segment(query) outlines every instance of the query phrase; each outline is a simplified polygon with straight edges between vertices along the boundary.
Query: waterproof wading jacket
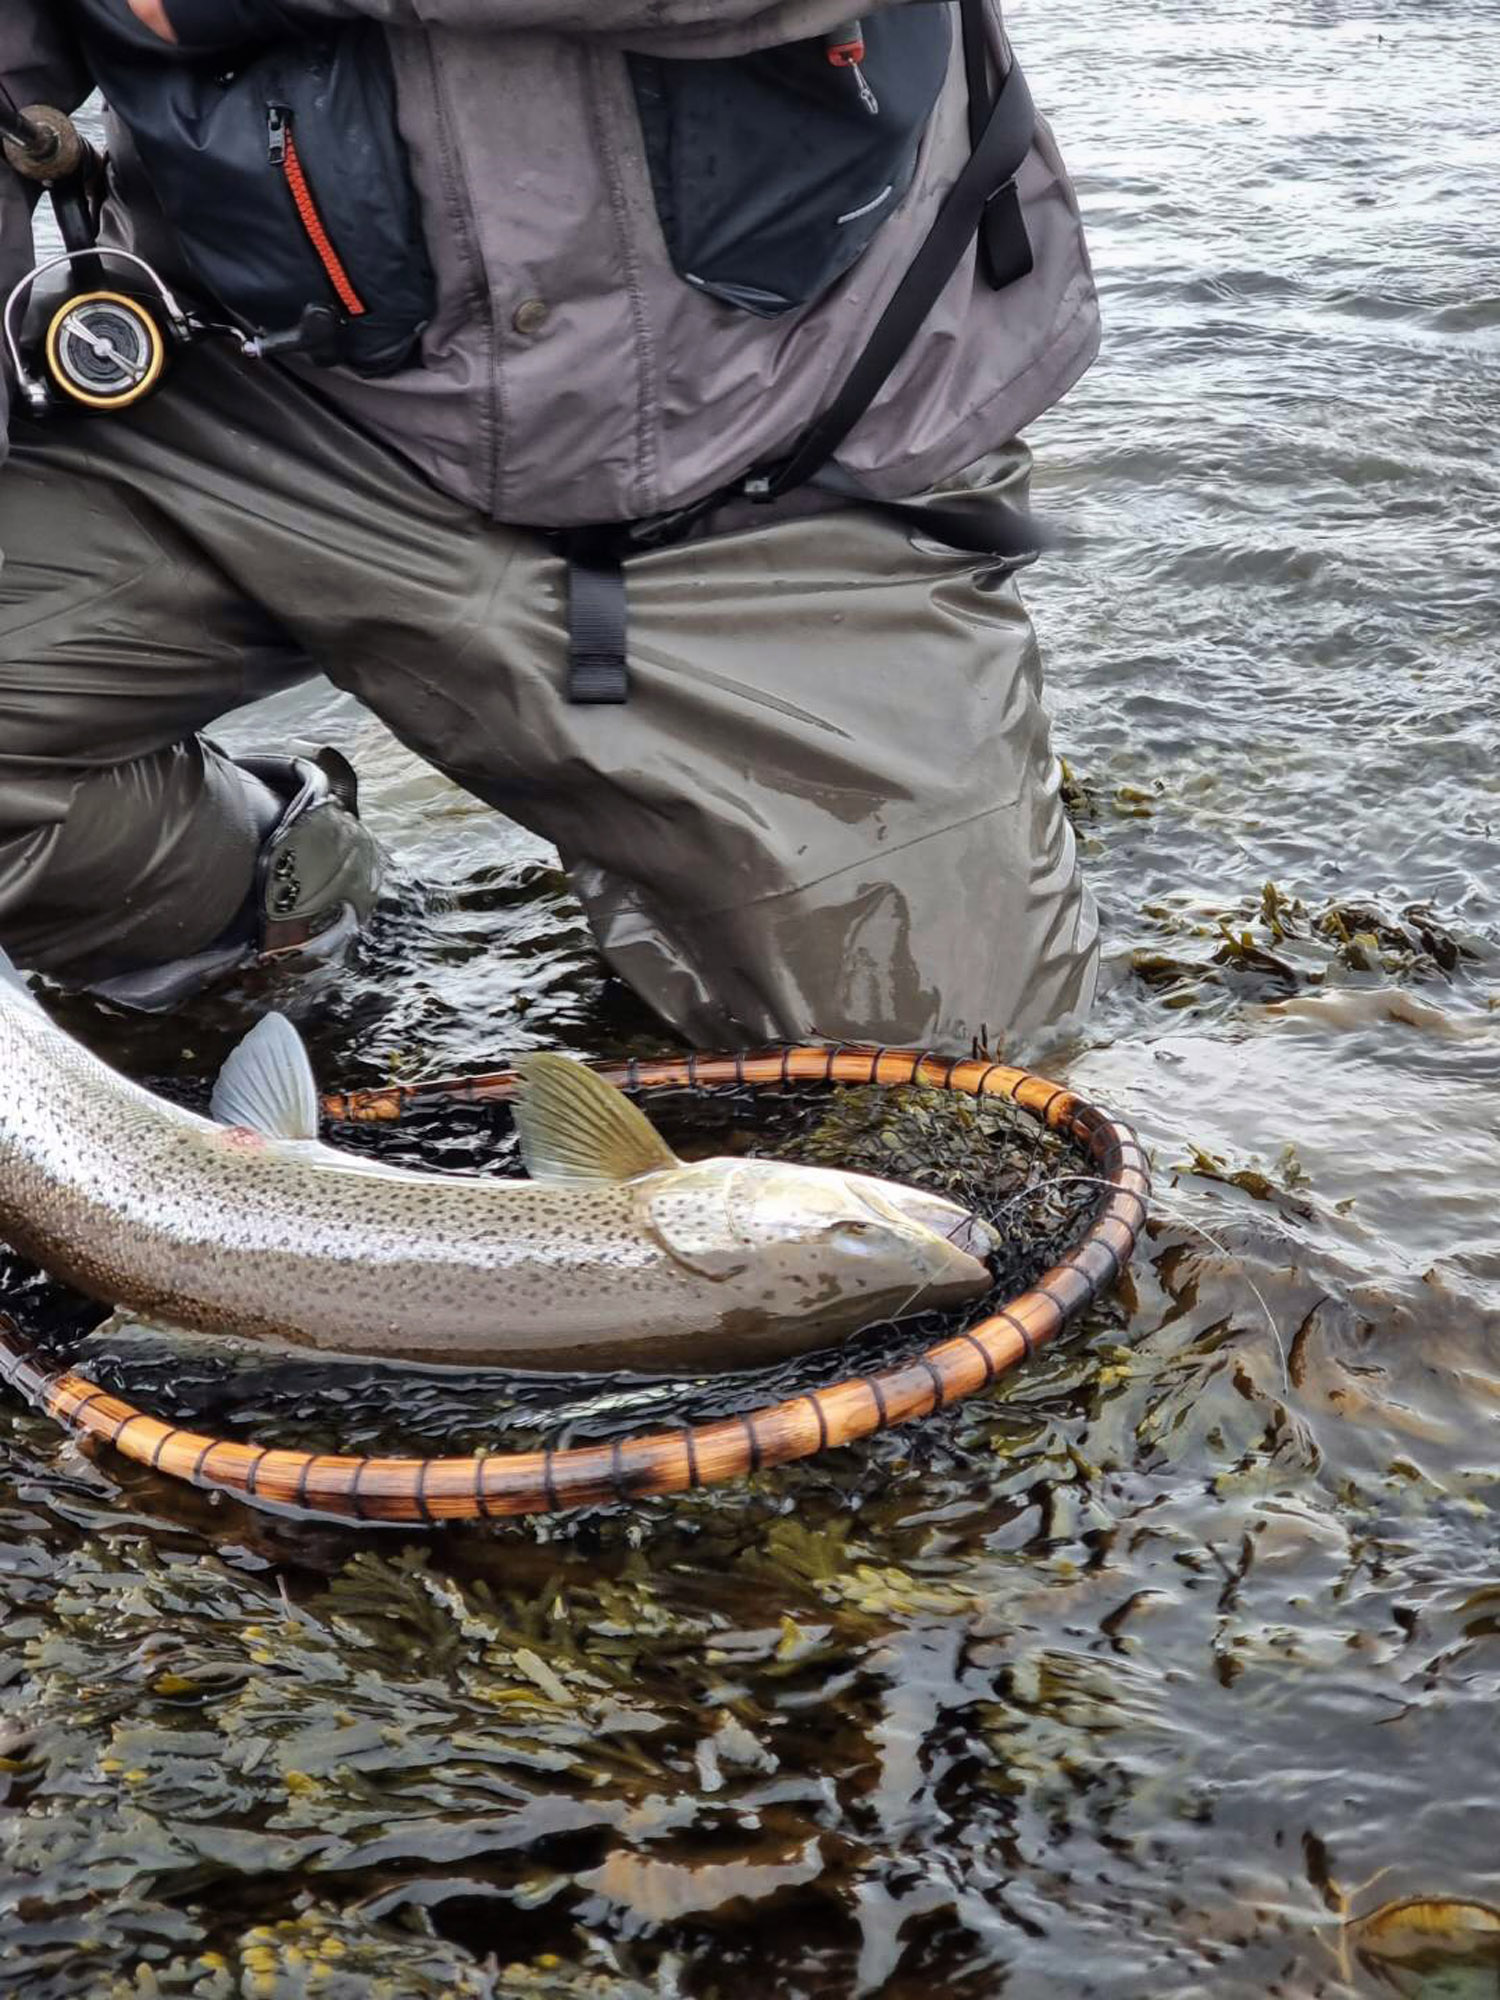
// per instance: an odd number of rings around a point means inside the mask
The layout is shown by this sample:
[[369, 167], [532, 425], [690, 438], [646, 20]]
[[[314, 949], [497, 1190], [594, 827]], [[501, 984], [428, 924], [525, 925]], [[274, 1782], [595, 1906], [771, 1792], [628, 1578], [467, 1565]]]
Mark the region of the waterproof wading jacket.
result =
[[[852, 0], [166, 0], [187, 60], [328, 32], [341, 22], [380, 23], [389, 41], [399, 122], [436, 280], [435, 305], [412, 365], [377, 380], [289, 363], [453, 495], [503, 521], [553, 527], [644, 518], [693, 501], [789, 446], [831, 401], [915, 254], [970, 150], [969, 102], [955, 9], [932, 0], [864, 0], [874, 113], [858, 97], [858, 78], [825, 58]], [[871, 492], [889, 498], [919, 491], [1013, 435], [1071, 386], [1096, 352], [1098, 312], [1073, 195], [1048, 128], [1042, 122], [1016, 180], [1035, 265], [1026, 276], [995, 290], [970, 250], [879, 396], [837, 455]], [[93, 83], [68, 34], [66, 0], [2, 0], [0, 74], [20, 101], [79, 102]], [[192, 284], [129, 135], [116, 128], [109, 234]], [[0, 171], [0, 278], [14, 283], [31, 255], [24, 193]], [[996, 73], [1010, 61], [996, 0], [988, 0]], [[861, 197], [832, 213], [819, 187], [831, 177]]]

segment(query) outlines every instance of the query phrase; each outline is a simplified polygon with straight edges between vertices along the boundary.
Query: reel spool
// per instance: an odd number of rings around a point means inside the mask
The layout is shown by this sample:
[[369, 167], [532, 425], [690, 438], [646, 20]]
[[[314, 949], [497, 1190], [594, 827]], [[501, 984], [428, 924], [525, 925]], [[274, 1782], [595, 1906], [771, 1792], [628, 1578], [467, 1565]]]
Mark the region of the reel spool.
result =
[[89, 411], [112, 412], [128, 409], [150, 394], [162, 377], [167, 362], [167, 342], [155, 317], [143, 304], [119, 291], [95, 290], [71, 296], [57, 308], [46, 331], [43, 350], [47, 380], [61, 397]]

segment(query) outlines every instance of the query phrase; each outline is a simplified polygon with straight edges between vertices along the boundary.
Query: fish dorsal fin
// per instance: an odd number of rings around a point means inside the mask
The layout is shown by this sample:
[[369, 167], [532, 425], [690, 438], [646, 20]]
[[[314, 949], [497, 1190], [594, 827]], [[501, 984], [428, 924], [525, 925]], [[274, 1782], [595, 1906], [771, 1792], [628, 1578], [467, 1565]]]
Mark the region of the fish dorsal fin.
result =
[[0, 948], [0, 985], [14, 989], [15, 997], [41, 1012], [40, 1006], [22, 974], [1, 946]]
[[537, 1181], [616, 1182], [674, 1168], [681, 1164], [643, 1113], [617, 1088], [580, 1063], [558, 1054], [542, 1053], [529, 1056], [516, 1066], [523, 1085], [515, 1106], [515, 1120], [527, 1171]]
[[267, 1014], [231, 1053], [223, 1067], [212, 1094], [211, 1109], [214, 1118], [225, 1125], [246, 1128], [270, 1137], [291, 1140], [316, 1139], [318, 1131], [319, 1098], [307, 1052], [295, 1028], [282, 1014]]

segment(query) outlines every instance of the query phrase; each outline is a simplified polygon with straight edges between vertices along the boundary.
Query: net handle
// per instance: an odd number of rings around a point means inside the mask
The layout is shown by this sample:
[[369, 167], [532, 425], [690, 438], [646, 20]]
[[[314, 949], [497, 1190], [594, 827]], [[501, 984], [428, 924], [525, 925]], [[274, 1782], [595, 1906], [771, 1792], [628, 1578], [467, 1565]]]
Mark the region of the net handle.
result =
[[[1083, 1239], [1029, 1288], [965, 1332], [947, 1337], [890, 1370], [845, 1379], [735, 1417], [588, 1446], [452, 1457], [349, 1456], [280, 1449], [204, 1435], [163, 1423], [68, 1369], [57, 1369], [0, 1313], [0, 1380], [68, 1430], [92, 1435], [150, 1469], [283, 1513], [377, 1523], [440, 1523], [548, 1512], [695, 1490], [815, 1454], [924, 1416], [980, 1391], [1044, 1345], [1127, 1268], [1145, 1222], [1151, 1187], [1147, 1158], [1130, 1128], [1056, 1083], [1002, 1063], [872, 1047], [796, 1045], [757, 1054], [701, 1055], [594, 1065], [604, 1077], [632, 1090], [723, 1084], [786, 1086], [797, 1083], [899, 1086], [911, 1083], [1009, 1102], [1084, 1146], [1107, 1192]], [[426, 1103], [505, 1100], [517, 1090], [512, 1071], [332, 1096], [323, 1100], [325, 1116], [343, 1122], [389, 1122]]]

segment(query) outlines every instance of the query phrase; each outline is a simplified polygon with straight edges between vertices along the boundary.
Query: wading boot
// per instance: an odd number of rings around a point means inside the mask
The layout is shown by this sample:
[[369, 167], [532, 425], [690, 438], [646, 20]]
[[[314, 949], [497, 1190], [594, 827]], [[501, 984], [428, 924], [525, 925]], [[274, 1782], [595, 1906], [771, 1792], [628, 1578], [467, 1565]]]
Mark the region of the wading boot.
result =
[[92, 983], [89, 990], [114, 1003], [146, 1012], [163, 1011], [231, 974], [257, 964], [331, 961], [343, 955], [372, 911], [385, 865], [382, 850], [358, 817], [358, 781], [354, 769], [338, 751], [325, 747], [313, 758], [252, 754], [233, 760], [241, 773], [262, 840], [251, 894], [234, 922], [213, 944], [193, 956]]

